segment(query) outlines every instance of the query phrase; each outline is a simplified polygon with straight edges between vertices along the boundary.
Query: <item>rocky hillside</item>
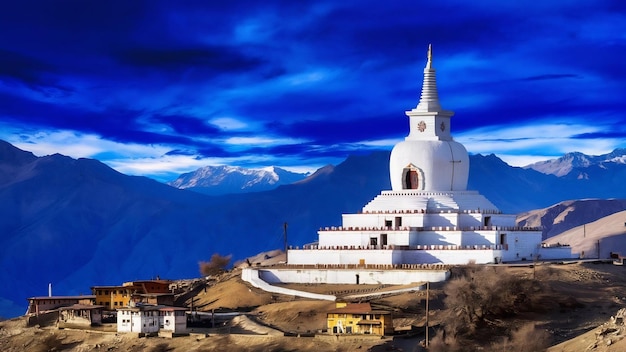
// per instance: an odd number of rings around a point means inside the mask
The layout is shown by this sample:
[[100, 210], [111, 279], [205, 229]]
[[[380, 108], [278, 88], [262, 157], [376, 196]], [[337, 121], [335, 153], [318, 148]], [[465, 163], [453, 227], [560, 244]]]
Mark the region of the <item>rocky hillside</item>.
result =
[[585, 199], [581, 200], [572, 200], [564, 201], [548, 207], [522, 213], [518, 215], [517, 219], [519, 226], [539, 227], [543, 227], [543, 239], [549, 238], [581, 225], [593, 222], [602, 218], [621, 211], [626, 210], [626, 199]]

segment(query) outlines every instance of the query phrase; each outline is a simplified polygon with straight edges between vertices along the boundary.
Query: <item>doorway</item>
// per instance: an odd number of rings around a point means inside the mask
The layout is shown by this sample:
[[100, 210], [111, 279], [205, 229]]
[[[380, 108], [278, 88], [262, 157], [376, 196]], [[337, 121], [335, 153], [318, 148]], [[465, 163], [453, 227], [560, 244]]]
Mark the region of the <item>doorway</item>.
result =
[[418, 174], [416, 169], [408, 169], [410, 170], [406, 170], [405, 179], [405, 183], [404, 181], [405, 187], [403, 188], [408, 189], [418, 189], [419, 183], [419, 179]]

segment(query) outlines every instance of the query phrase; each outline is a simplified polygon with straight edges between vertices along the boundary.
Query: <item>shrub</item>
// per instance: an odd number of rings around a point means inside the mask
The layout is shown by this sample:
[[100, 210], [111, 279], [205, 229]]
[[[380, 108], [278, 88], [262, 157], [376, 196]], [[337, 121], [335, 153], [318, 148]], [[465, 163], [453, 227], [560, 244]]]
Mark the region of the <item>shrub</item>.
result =
[[450, 280], [444, 287], [444, 303], [448, 311], [448, 316], [444, 320], [446, 331], [453, 336], [460, 334], [472, 335], [478, 327], [484, 324], [489, 320], [498, 319], [513, 315], [521, 311], [528, 311], [532, 309], [534, 294], [541, 290], [541, 285], [535, 280], [515, 277], [502, 268], [469, 265], [456, 277]]
[[160, 343], [155, 346], [154, 346], [148, 351], [153, 352], [168, 352], [173, 350], [173, 348], [169, 347], [170, 346], [166, 343]]
[[517, 330], [512, 333], [510, 338], [505, 337], [498, 343], [492, 344], [492, 351], [494, 352], [498, 351], [515, 352], [537, 352], [544, 351], [549, 346], [550, 336], [545, 330], [536, 329], [534, 323], [529, 323], [522, 326]]
[[232, 256], [230, 255], [226, 256], [222, 256], [218, 253], [214, 253], [211, 258], [208, 262], [203, 261], [199, 262], [199, 269], [202, 276], [206, 276], [215, 275], [219, 274], [225, 271], [229, 264]]
[[429, 342], [428, 351], [439, 352], [454, 352], [461, 351], [460, 345], [456, 337], [451, 337], [447, 336], [444, 330], [438, 330], [433, 338]]

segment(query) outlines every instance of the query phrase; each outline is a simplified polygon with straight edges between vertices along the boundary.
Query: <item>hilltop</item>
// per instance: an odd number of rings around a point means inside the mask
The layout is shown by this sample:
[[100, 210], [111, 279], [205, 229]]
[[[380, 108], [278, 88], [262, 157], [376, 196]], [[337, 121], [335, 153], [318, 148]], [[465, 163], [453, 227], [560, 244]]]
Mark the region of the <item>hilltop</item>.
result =
[[[193, 299], [199, 311], [212, 312], [239, 311], [245, 314], [227, 324], [229, 334], [215, 333], [204, 339], [181, 337], [172, 339], [156, 338], [139, 338], [111, 333], [92, 333], [75, 330], [58, 330], [52, 327], [25, 328], [23, 320], [17, 318], [0, 323], [0, 349], [4, 351], [21, 351], [25, 348], [35, 351], [42, 346], [53, 344], [69, 350], [79, 351], [97, 348], [110, 351], [205, 351], [227, 347], [233, 351], [275, 351], [290, 350], [351, 351], [356, 349], [374, 351], [409, 351], [423, 339], [426, 291], [419, 291], [388, 296], [372, 300], [371, 305], [394, 312], [394, 325], [401, 335], [382, 338], [363, 335], [339, 339], [333, 338], [321, 331], [325, 329], [325, 311], [333, 307], [333, 303], [271, 294], [260, 291], [241, 281], [238, 267], [207, 282], [206, 290], [198, 290]], [[534, 268], [530, 265], [519, 267], [499, 268], [519, 278], [538, 278], [545, 286], [540, 293], [539, 304], [529, 311], [502, 318], [490, 323], [491, 337], [482, 343], [486, 348], [499, 341], [498, 334], [506, 334], [529, 322], [534, 322], [538, 328], [549, 333], [552, 345], [568, 343], [550, 348], [552, 352], [583, 350], [590, 345], [590, 332], [608, 321], [626, 302], [626, 278], [623, 267], [608, 264], [574, 263], [569, 265], [545, 264]], [[432, 284], [430, 292], [430, 325], [434, 327], [431, 338], [447, 313], [444, 303], [443, 284]], [[339, 287], [332, 285], [300, 285], [296, 288], [318, 292], [351, 292], [370, 289], [364, 285], [346, 285]], [[626, 347], [625, 341], [615, 338], [611, 346], [599, 344], [593, 351], [617, 351]], [[285, 332], [317, 332], [320, 337], [286, 337]], [[414, 331], [411, 338], [405, 338], [407, 331]], [[468, 348], [474, 344], [481, 344], [475, 340]]]

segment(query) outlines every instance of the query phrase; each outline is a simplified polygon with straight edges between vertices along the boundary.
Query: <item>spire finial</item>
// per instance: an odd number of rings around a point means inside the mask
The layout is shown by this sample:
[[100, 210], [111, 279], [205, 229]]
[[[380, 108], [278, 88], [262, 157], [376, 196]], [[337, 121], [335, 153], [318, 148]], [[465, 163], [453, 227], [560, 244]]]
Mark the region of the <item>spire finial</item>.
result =
[[428, 48], [427, 59], [427, 68], [432, 68], [432, 44], [429, 44]]
[[424, 78], [420, 100], [418, 106], [415, 108], [420, 111], [442, 111], [439, 103], [437, 89], [436, 85], [435, 70], [432, 64], [432, 44], [429, 44], [428, 48], [427, 57], [428, 58], [426, 66], [424, 69]]

